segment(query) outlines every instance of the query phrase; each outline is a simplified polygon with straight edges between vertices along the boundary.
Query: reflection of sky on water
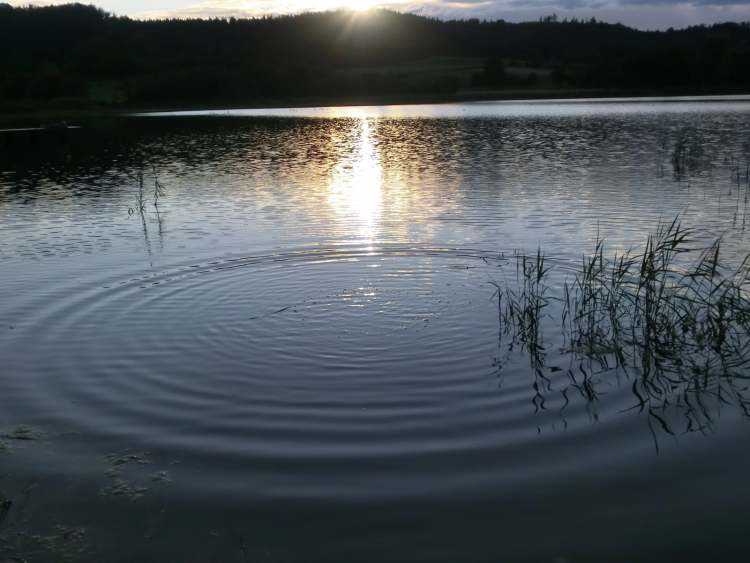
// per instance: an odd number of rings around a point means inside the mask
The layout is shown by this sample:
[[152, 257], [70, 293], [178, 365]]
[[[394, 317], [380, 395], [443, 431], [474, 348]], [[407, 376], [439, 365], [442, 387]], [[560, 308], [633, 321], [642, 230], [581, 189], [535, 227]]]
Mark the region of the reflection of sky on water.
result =
[[[669, 392], [654, 399], [684, 398], [674, 411], [640, 410], [630, 377], [576, 358], [561, 337], [556, 287], [551, 288], [542, 347], [525, 348], [507, 328], [493, 283], [517, 280], [513, 249], [535, 253], [539, 244], [555, 268], [548, 281], [554, 286], [601, 234], [611, 250], [640, 244], [657, 223], [680, 212], [708, 238], [726, 232], [725, 255], [747, 251], [748, 241], [741, 221], [743, 194], [731, 178], [734, 162], [747, 163], [750, 122], [734, 102], [666, 106], [569, 103], [566, 116], [526, 104], [525, 115], [478, 104], [489, 116], [459, 120], [451, 106], [430, 106], [431, 119], [406, 117], [414, 108], [383, 108], [400, 118], [380, 117], [367, 108], [331, 109], [329, 117], [140, 118], [82, 130], [68, 144], [0, 154], [0, 250], [3, 290], [0, 294], [0, 409], [5, 425], [15, 421], [56, 431], [40, 462], [19, 470], [23, 483], [46, 472], [58, 503], [39, 493], [47, 521], [93, 521], [117, 531], [126, 561], [157, 554], [198, 549], [206, 543], [206, 523], [220, 531], [214, 559], [230, 561], [238, 555], [234, 539], [238, 521], [282, 555], [308, 531], [311, 545], [340, 554], [345, 537], [353, 559], [369, 554], [374, 560], [427, 559], [439, 551], [449, 562], [463, 559], [449, 547], [470, 545], [499, 561], [526, 552], [529, 560], [554, 560], [565, 541], [581, 546], [599, 538], [598, 560], [606, 560], [623, 537], [641, 537], [640, 552], [662, 562], [693, 538], [695, 513], [738, 540], [727, 548], [741, 550], [746, 500], [740, 494], [750, 462], [743, 448], [749, 428], [734, 405], [715, 402], [683, 416], [680, 407], [712, 395], [675, 390], [671, 371], [650, 377], [648, 391]], [[142, 528], [116, 527], [99, 512], [109, 505], [93, 490], [91, 503], [69, 503], [70, 483], [99, 486], [103, 469], [95, 460], [113, 451], [147, 452], [170, 469], [169, 498], [184, 500], [194, 513], [175, 508], [159, 520], [159, 532], [144, 542]], [[704, 155], [678, 179], [671, 174], [671, 151], [677, 137], [702, 145]], [[166, 514], [151, 480], [149, 494], [139, 502], [149, 514]], [[132, 213], [139, 172], [144, 171], [145, 213]], [[679, 436], [660, 430], [658, 457], [648, 424], [658, 424], [661, 416]], [[157, 213], [152, 203], [154, 173], [166, 188]], [[381, 521], [362, 521], [362, 511], [386, 506]], [[529, 542], [526, 531], [539, 529], [544, 522], [548, 542]], [[122, 516], [123, 504], [110, 507], [128, 522], [149, 522], [150, 515]], [[658, 539], [643, 536], [645, 527], [656, 528]], [[391, 550], [378, 552], [389, 533]], [[269, 505], [284, 515], [269, 519]], [[415, 539], [415, 522], [427, 530]], [[713, 555], [717, 541], [704, 543]]]
[[458, 118], [481, 117], [561, 117], [565, 116], [584, 117], [623, 114], [627, 115], [648, 114], [709, 112], [736, 113], [750, 111], [750, 95], [727, 95], [726, 96], [657, 98], [611, 98], [551, 100], [495, 101], [484, 101], [460, 103], [366, 106], [231, 109], [141, 113], [136, 115], [152, 117], [194, 117], [198, 116], [253, 117], [379, 118]]
[[[5, 255], [61, 255], [110, 249], [126, 251], [144, 245], [141, 226], [125, 212], [132, 206], [137, 172], [143, 168], [150, 183], [152, 165], [168, 191], [162, 202], [160, 249], [188, 254], [243, 253], [312, 245], [406, 243], [439, 246], [472, 246], [494, 251], [535, 250], [540, 244], [549, 254], [575, 256], [590, 249], [598, 231], [614, 251], [636, 245], [662, 220], [684, 212], [687, 223], [712, 235], [732, 230], [726, 249], [743, 246], [742, 215], [730, 177], [732, 163], [746, 158], [748, 101], [710, 101], [648, 102], [548, 102], [235, 111], [236, 117], [126, 118], [124, 127], [81, 129], [66, 154], [0, 156], [0, 191], [4, 241], [0, 251]], [[701, 164], [677, 182], [671, 172], [672, 145], [685, 129], [707, 150]], [[149, 206], [146, 223], [157, 233], [154, 212]]]

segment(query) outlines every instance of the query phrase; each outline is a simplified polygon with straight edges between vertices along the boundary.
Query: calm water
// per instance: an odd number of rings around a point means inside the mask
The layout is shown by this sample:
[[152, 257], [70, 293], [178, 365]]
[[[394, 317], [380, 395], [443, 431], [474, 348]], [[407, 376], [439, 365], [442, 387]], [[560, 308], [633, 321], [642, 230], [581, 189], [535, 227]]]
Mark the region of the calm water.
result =
[[[515, 283], [514, 251], [533, 254], [541, 246], [553, 265], [552, 290], [556, 291], [600, 233], [610, 253], [641, 244], [658, 223], [680, 214], [701, 243], [723, 235], [726, 259], [737, 262], [748, 250], [746, 169], [750, 156], [750, 99], [577, 101], [208, 112], [142, 115], [87, 122], [63, 140], [14, 136], [0, 154], [0, 430], [0, 492], [15, 503], [0, 521], [0, 554], [36, 561], [344, 561], [742, 561], [746, 556], [750, 426], [737, 399], [707, 398], [699, 421], [678, 403], [661, 411], [666, 428], [640, 409], [628, 375], [612, 370], [597, 374], [597, 400], [588, 400], [572, 386], [562, 334], [546, 333], [544, 378], [540, 380], [522, 349], [510, 347], [499, 326], [494, 283]], [[672, 153], [683, 142], [690, 157], [681, 171], [673, 168]], [[143, 175], [145, 213], [137, 210], [139, 174]], [[154, 207], [154, 181], [165, 190]]]

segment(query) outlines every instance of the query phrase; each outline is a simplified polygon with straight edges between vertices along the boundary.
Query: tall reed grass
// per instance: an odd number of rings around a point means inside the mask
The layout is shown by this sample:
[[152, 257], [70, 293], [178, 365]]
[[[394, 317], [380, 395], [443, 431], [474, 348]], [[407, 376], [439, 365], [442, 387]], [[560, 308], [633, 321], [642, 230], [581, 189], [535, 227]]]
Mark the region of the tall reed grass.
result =
[[[707, 427], [713, 418], [705, 400], [738, 406], [746, 416], [750, 416], [749, 382], [750, 373], [750, 255], [732, 268], [723, 259], [721, 238], [706, 248], [696, 246], [693, 231], [683, 227], [678, 218], [670, 223], [660, 224], [655, 234], [648, 236], [642, 249], [606, 256], [604, 239], [597, 237], [593, 252], [586, 256], [562, 285], [561, 294], [553, 294], [548, 284], [549, 267], [540, 249], [534, 258], [518, 255], [516, 259], [519, 281], [515, 290], [498, 284], [500, 316], [504, 332], [529, 353], [537, 380], [534, 384], [536, 392], [545, 359], [544, 334], [562, 332], [565, 345], [563, 354], [579, 364], [578, 378], [569, 370], [572, 382], [584, 398], [593, 401], [597, 399], [597, 388], [592, 373], [624, 372], [630, 377], [639, 408], [647, 410], [665, 430], [671, 431], [667, 422], [659, 413], [667, 406], [677, 404], [687, 413], [690, 429]], [[559, 302], [559, 318], [547, 312], [551, 302]]]

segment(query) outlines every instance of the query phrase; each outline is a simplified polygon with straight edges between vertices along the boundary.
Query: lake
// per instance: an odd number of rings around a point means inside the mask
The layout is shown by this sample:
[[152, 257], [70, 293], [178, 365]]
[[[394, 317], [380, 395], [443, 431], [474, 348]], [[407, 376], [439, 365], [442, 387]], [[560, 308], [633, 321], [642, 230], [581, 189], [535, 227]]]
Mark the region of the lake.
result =
[[[603, 240], [603, 257], [642, 252], [648, 236], [679, 217], [695, 250], [721, 239], [721, 260], [737, 267], [750, 249], [747, 222], [750, 151], [750, 97], [464, 103], [443, 105], [239, 110], [142, 114], [85, 120], [64, 135], [5, 138], [0, 157], [0, 496], [0, 556], [40, 561], [552, 561], [745, 561], [750, 466], [747, 368], [741, 358], [720, 369], [656, 356], [658, 378], [646, 378], [641, 348], [634, 368], [607, 349], [588, 356], [571, 342], [563, 298], [584, 258]], [[524, 295], [524, 268], [543, 253], [545, 260], [542, 328], [530, 340], [507, 306]], [[688, 375], [700, 372], [699, 388]]]

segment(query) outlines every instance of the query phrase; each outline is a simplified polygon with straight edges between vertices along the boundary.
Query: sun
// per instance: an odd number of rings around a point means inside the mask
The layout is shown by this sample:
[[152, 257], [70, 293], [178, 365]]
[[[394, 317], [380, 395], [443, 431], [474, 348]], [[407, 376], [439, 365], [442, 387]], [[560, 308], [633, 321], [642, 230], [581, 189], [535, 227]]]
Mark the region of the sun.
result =
[[354, 11], [359, 12], [364, 12], [369, 10], [375, 6], [377, 0], [348, 0], [346, 3], [349, 8]]

